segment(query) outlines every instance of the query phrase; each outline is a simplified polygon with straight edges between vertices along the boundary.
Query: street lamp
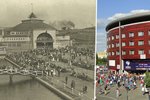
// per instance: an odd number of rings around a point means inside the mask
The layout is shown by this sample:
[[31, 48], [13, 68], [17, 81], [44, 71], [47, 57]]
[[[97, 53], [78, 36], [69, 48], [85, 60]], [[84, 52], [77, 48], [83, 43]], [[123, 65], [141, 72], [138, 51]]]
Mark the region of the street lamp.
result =
[[122, 62], [121, 59], [122, 61], [122, 57], [121, 46], [122, 48], [121, 41], [121, 22], [119, 20], [119, 53], [120, 53], [119, 57], [120, 69], [122, 68]]
[[120, 69], [118, 69], [123, 71], [124, 69], [122, 65], [122, 47], [121, 38], [122, 40], [121, 28], [125, 28], [121, 26], [121, 21], [119, 21], [119, 53], [120, 53], [119, 57]]

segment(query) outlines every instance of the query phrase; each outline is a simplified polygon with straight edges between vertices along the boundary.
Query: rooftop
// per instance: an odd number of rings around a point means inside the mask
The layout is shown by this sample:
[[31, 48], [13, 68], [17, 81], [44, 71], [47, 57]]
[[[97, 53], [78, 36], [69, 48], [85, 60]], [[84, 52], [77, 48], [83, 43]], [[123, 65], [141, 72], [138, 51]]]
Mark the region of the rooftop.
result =
[[150, 21], [150, 12], [143, 12], [145, 13], [140, 13], [132, 15], [124, 16], [126, 17], [119, 18], [115, 20], [110, 22], [106, 27], [106, 31], [110, 30], [111, 29], [119, 26], [119, 21], [121, 25], [124, 25], [133, 23], [146, 21]]
[[28, 18], [30, 19], [22, 20], [22, 23], [21, 23], [17, 25], [12, 28], [13, 31], [27, 31], [37, 29], [44, 29], [57, 30], [52, 26], [43, 22], [43, 20], [37, 18], [35, 14], [32, 12], [29, 16]]

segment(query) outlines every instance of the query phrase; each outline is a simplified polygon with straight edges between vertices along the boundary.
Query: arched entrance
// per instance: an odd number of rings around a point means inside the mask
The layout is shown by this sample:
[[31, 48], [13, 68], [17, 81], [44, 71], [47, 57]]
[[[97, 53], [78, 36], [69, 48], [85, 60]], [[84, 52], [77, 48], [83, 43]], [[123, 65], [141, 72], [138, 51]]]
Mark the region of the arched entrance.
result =
[[41, 33], [37, 38], [36, 45], [37, 49], [48, 48], [53, 48], [53, 39], [51, 35], [47, 33]]

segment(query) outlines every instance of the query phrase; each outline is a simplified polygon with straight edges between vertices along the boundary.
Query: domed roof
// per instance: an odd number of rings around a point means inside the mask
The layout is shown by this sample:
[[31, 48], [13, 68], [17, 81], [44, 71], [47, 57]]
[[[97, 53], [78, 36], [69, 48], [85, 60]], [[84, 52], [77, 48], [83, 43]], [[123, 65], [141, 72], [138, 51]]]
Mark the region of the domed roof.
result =
[[13, 31], [27, 31], [37, 29], [43, 29], [56, 30], [53, 26], [52, 26], [43, 22], [43, 20], [37, 19], [37, 18], [33, 12], [29, 15], [29, 19], [26, 20], [22, 20], [22, 23], [19, 24], [12, 28]]

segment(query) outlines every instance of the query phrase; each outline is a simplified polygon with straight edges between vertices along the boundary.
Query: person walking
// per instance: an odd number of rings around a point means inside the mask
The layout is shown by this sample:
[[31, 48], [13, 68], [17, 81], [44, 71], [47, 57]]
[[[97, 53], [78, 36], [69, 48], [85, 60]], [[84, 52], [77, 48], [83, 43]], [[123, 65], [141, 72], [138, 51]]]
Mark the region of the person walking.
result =
[[104, 92], [106, 96], [107, 94], [107, 83], [104, 87]]
[[58, 73], [58, 77], [60, 77], [60, 75], [61, 69], [59, 68], [57, 69]]
[[134, 89], [136, 89], [136, 81], [134, 81], [133, 86], [134, 84]]
[[145, 88], [143, 84], [142, 89], [142, 94], [145, 95]]
[[117, 100], [118, 100], [120, 93], [119, 88], [116, 88], [116, 96]]
[[53, 78], [53, 69], [51, 69], [51, 75]]
[[68, 76], [66, 76], [65, 78], [66, 86], [68, 82]]
[[101, 77], [100, 80], [100, 85], [103, 85], [103, 81]]
[[75, 81], [73, 79], [71, 83], [71, 88], [73, 94], [75, 87]]

